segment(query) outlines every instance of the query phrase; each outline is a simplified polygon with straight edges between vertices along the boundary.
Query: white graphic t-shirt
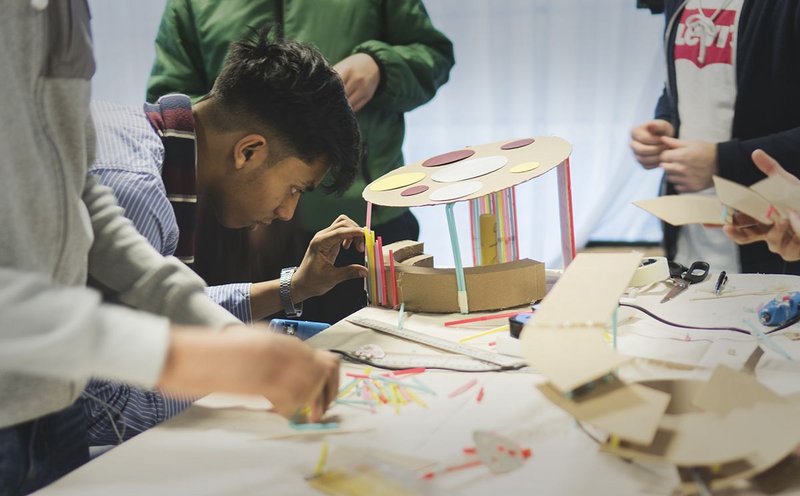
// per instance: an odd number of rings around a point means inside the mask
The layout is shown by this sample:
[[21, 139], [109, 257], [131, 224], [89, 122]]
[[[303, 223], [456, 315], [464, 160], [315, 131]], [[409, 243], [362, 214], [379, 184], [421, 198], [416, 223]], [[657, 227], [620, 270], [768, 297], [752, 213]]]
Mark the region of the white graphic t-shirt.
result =
[[[736, 78], [736, 53], [737, 31], [743, 0], [689, 0], [678, 21], [674, 47], [677, 88], [678, 110], [680, 118], [680, 138], [718, 143], [731, 139], [735, 100], [737, 95]], [[706, 228], [700, 225], [691, 225], [681, 228], [678, 239], [676, 261], [688, 265], [697, 259], [707, 261], [715, 272], [722, 270], [737, 272], [741, 270], [736, 245], [718, 228]], [[694, 194], [715, 195], [712, 187]]]

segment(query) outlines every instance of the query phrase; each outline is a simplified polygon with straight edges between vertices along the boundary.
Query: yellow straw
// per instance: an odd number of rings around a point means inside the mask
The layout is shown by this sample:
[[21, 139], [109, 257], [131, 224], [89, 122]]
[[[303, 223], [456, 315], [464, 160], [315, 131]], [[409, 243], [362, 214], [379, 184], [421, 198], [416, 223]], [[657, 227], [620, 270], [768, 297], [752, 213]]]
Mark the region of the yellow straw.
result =
[[314, 476], [317, 477], [321, 476], [323, 474], [325, 466], [327, 460], [328, 448], [328, 443], [326, 439], [322, 445], [322, 450], [318, 459], [314, 473]]
[[376, 304], [375, 298], [377, 297], [376, 274], [374, 247], [374, 233], [365, 229], [365, 247], [369, 267], [370, 292], [369, 296], [371, 304]]
[[424, 408], [428, 408], [428, 406], [421, 400], [411, 391], [407, 388], [405, 389], [406, 393], [414, 402], [418, 404]]
[[475, 334], [466, 337], [459, 340], [460, 344], [461, 343], [477, 338], [487, 335], [505, 331], [509, 329], [509, 325], [506, 324], [492, 329]]

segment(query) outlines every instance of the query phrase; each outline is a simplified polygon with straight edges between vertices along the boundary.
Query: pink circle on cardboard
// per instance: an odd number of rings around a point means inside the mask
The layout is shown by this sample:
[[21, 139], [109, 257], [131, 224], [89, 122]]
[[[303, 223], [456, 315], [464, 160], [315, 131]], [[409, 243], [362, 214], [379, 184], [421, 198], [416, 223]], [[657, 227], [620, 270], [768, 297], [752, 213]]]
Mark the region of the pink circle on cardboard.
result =
[[519, 148], [530, 145], [535, 142], [535, 138], [524, 138], [526, 139], [521, 139], [513, 141], [503, 144], [500, 148], [503, 150], [510, 150]]
[[423, 167], [436, 167], [460, 161], [470, 157], [476, 152], [470, 149], [462, 149], [453, 151], [432, 157], [426, 160], [422, 164]]
[[401, 192], [401, 196], [405, 197], [417, 195], [426, 191], [430, 188], [426, 185], [417, 185], [408, 188]]

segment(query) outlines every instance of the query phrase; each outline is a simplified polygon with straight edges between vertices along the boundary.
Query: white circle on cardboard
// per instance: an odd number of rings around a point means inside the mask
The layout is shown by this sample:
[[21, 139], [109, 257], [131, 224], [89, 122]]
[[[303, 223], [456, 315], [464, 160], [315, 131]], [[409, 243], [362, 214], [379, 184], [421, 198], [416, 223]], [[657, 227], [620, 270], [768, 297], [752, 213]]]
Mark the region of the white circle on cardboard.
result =
[[448, 201], [470, 195], [478, 191], [483, 187], [482, 183], [478, 181], [467, 181], [445, 186], [435, 190], [429, 195], [429, 199], [433, 201]]
[[508, 157], [496, 155], [492, 156], [461, 161], [445, 167], [431, 175], [431, 180], [442, 183], [448, 183], [462, 181], [482, 176], [497, 171], [507, 164]]

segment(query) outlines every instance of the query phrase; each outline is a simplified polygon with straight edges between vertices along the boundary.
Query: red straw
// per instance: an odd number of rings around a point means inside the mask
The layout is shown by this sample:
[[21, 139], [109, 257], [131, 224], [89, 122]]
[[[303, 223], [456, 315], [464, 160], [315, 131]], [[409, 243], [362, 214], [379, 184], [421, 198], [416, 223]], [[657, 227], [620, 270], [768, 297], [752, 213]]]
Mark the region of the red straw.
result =
[[480, 459], [472, 461], [459, 465], [451, 466], [439, 471], [435, 472], [429, 472], [421, 476], [422, 479], [430, 480], [436, 477], [436, 475], [441, 475], [452, 472], [474, 467], [482, 465], [482, 461]]
[[445, 322], [444, 325], [449, 327], [472, 323], [477, 322], [511, 317], [515, 315], [528, 313], [532, 313], [532, 311], [516, 311], [514, 312], [509, 312], [475, 317], [457, 320], [449, 321]]
[[390, 373], [394, 376], [403, 375], [412, 375], [422, 373], [426, 371], [426, 369], [422, 367], [418, 367], [416, 368], [412, 368], [400, 370], [396, 370]]
[[398, 293], [396, 279], [395, 266], [394, 261], [393, 252], [390, 248], [389, 253], [389, 257], [390, 271], [391, 283], [393, 291], [392, 294], [392, 308], [397, 308], [398, 304]]
[[372, 206], [372, 202], [367, 202], [366, 219], [366, 224], [365, 226], [369, 232], [371, 229]]

